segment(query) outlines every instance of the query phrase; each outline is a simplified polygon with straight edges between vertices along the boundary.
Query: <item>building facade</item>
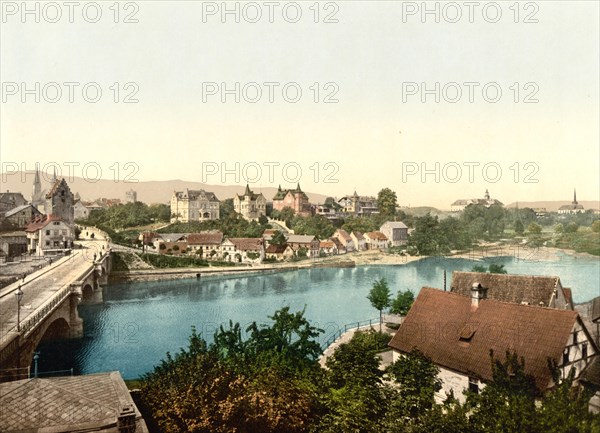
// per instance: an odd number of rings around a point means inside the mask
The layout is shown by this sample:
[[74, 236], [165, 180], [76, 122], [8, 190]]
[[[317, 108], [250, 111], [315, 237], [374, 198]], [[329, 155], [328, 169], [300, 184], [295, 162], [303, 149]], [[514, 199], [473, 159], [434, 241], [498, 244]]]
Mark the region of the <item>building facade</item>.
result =
[[408, 240], [408, 227], [404, 223], [397, 221], [387, 221], [380, 227], [380, 232], [384, 234], [387, 238], [392, 247], [402, 246], [407, 244]]
[[486, 189], [483, 200], [479, 198], [467, 199], [461, 199], [457, 200], [451, 204], [451, 212], [462, 212], [467, 206], [472, 205], [480, 205], [484, 206], [488, 208], [493, 205], [502, 206], [504, 205], [500, 201], [495, 199], [491, 199], [490, 195], [488, 190]]
[[266, 216], [266, 199], [262, 193], [256, 194], [250, 190], [249, 185], [247, 185], [244, 194], [241, 196], [236, 194], [233, 199], [234, 210], [245, 219], [250, 221], [257, 220], [262, 216]]
[[59, 179], [55, 179], [52, 186], [45, 196], [45, 201], [43, 213], [62, 219], [67, 224], [72, 225], [74, 221], [74, 196], [64, 178]]
[[48, 255], [57, 254], [65, 250], [73, 247], [74, 237], [74, 232], [71, 224], [54, 215], [45, 215], [27, 226], [25, 230], [27, 236], [29, 253], [37, 255]]
[[582, 213], [585, 211], [583, 206], [582, 205], [578, 203], [576, 196], [576, 190], [574, 190], [574, 192], [573, 201], [568, 205], [564, 205], [559, 207], [558, 212], [560, 214], [573, 214]]
[[307, 196], [301, 189], [299, 183], [296, 189], [290, 189], [282, 190], [281, 186], [279, 186], [278, 191], [273, 198], [273, 209], [279, 211], [283, 210], [286, 207], [293, 209], [296, 215], [305, 216], [311, 216], [311, 205]]
[[220, 202], [217, 198], [214, 193], [201, 190], [190, 190], [186, 188], [184, 191], [174, 191], [171, 200], [171, 222], [181, 222], [202, 221], [219, 219], [220, 214]]
[[137, 193], [135, 190], [131, 189], [127, 191], [126, 190], [125, 197], [126, 195], [125, 202], [128, 203], [133, 203], [137, 202]]

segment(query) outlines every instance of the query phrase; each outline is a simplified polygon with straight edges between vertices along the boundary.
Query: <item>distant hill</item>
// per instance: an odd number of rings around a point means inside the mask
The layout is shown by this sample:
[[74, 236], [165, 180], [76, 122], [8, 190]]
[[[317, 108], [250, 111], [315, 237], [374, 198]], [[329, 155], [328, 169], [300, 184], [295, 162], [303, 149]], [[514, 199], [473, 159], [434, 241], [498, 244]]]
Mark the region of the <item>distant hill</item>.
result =
[[[542, 201], [520, 202], [522, 201], [508, 204], [506, 207], [510, 208], [514, 208], [518, 205], [519, 208], [544, 208], [550, 212], [558, 210], [560, 206], [564, 205], [571, 204], [571, 201]], [[585, 210], [590, 209], [600, 209], [600, 201], [582, 201], [578, 200], [578, 203], [582, 205]]]
[[[78, 193], [84, 201], [102, 198], [117, 198], [125, 201], [125, 193], [131, 189], [136, 191], [138, 200], [147, 203], [168, 203], [174, 190], [180, 191], [185, 188], [192, 189], [204, 189], [215, 193], [219, 200], [224, 200], [233, 197], [236, 193], [240, 194], [244, 193], [245, 185], [210, 185], [197, 182], [191, 182], [180, 180], [138, 182], [134, 183], [116, 182], [111, 180], [101, 179], [96, 182], [91, 182], [78, 176], [71, 179], [66, 179], [73, 194]], [[31, 200], [31, 193], [35, 172], [30, 172], [12, 174], [6, 176], [6, 183], [2, 177], [0, 191], [21, 192], [27, 200]], [[269, 202], [275, 194], [278, 189], [273, 187], [260, 188], [250, 186], [256, 192], [262, 192]], [[319, 194], [312, 193], [305, 191], [312, 203], [323, 203], [326, 196]], [[48, 189], [51, 183], [44, 178], [50, 179], [51, 175], [41, 176], [42, 189]]]

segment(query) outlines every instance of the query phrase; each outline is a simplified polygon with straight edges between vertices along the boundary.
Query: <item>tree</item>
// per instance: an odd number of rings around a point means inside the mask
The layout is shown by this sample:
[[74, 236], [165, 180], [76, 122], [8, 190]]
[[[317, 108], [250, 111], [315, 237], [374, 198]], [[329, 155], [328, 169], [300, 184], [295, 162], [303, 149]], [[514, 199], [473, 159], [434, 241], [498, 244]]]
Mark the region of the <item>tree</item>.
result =
[[268, 218], [264, 215], [260, 215], [258, 221], [260, 225], [265, 226], [268, 224]]
[[397, 198], [396, 193], [389, 188], [384, 188], [379, 191], [377, 198], [377, 206], [380, 213], [389, 217], [393, 217], [396, 212], [397, 202]]
[[534, 222], [533, 222], [529, 224], [527, 230], [530, 234], [537, 235], [541, 234], [542, 230], [542, 227], [538, 224]]
[[481, 265], [477, 264], [479, 265], [474, 265], [471, 270], [471, 272], [475, 272], [484, 273], [486, 272], [486, 270], [485, 266]]
[[520, 219], [515, 222], [515, 233], [519, 235], [523, 235], [524, 231], [524, 226]]
[[409, 239], [409, 245], [415, 247], [420, 255], [428, 255], [435, 254], [439, 252], [440, 237], [438, 217], [427, 213], [425, 216], [416, 218], [415, 221], [415, 227]]
[[600, 220], [596, 220], [592, 223], [591, 227], [593, 232], [598, 233], [600, 232]]
[[488, 269], [490, 273], [501, 274], [507, 274], [507, 270], [505, 269], [503, 264], [501, 264], [491, 263], [488, 268]]
[[402, 316], [406, 316], [412, 305], [414, 301], [414, 296], [413, 291], [407, 290], [403, 292], [399, 291], [396, 297], [392, 302], [390, 312], [394, 314], [398, 314]]
[[287, 240], [283, 232], [278, 230], [273, 233], [273, 235], [269, 242], [270, 244], [279, 246], [282, 245], [286, 244]]
[[367, 297], [375, 309], [379, 310], [380, 316], [380, 334], [382, 331], [382, 321], [383, 323], [382, 311], [390, 306], [391, 302], [390, 295], [390, 290], [386, 279], [382, 277], [374, 282], [373, 286], [369, 293]]

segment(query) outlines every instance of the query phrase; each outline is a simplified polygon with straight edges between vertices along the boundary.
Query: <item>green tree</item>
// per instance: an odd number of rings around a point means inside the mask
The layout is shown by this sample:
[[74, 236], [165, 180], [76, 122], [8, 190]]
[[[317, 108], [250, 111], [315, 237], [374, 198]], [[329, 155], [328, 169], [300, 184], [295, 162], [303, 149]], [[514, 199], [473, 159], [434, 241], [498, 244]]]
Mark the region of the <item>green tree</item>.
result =
[[393, 217], [396, 213], [397, 202], [397, 198], [396, 193], [389, 188], [384, 188], [379, 191], [377, 198], [377, 203], [378, 209], [381, 214], [389, 217]]
[[520, 219], [515, 222], [515, 233], [519, 235], [523, 235], [524, 231], [524, 226]]
[[507, 270], [505, 269], [504, 264], [501, 264], [491, 263], [488, 268], [488, 269], [490, 273], [501, 274], [507, 274]]
[[530, 234], [537, 235], [541, 234], [542, 230], [542, 227], [538, 224], [534, 222], [533, 222], [528, 225], [527, 230]]
[[268, 243], [279, 246], [281, 245], [285, 245], [287, 241], [287, 240], [283, 232], [276, 230]]
[[471, 272], [476, 272], [483, 273], [487, 272], [485, 266], [479, 264], [472, 266]]
[[416, 218], [414, 223], [415, 227], [409, 239], [409, 245], [414, 246], [420, 255], [431, 255], [439, 252], [439, 248], [441, 235], [439, 229], [439, 224], [438, 217], [427, 213], [425, 216]]
[[596, 220], [592, 223], [591, 227], [593, 232], [597, 233], [600, 232], [600, 220]]
[[382, 277], [374, 282], [373, 286], [368, 295], [367, 298], [375, 309], [379, 310], [380, 316], [380, 334], [382, 331], [383, 313], [382, 313], [384, 309], [390, 307], [391, 301], [390, 294], [390, 290], [386, 279]]
[[406, 316], [412, 305], [414, 301], [414, 295], [412, 291], [408, 290], [403, 292], [399, 291], [396, 297], [392, 302], [390, 312], [394, 314], [398, 314], [402, 316]]

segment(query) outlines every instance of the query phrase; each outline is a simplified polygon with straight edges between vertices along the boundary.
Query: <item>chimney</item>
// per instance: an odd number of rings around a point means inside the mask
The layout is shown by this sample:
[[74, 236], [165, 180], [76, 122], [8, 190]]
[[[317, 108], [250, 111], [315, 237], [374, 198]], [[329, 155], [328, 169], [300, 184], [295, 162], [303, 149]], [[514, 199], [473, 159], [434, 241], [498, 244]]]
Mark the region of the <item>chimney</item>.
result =
[[117, 419], [117, 429], [119, 433], [135, 433], [136, 429], [136, 413], [131, 405], [122, 406]]
[[479, 305], [479, 302], [487, 297], [487, 288], [482, 287], [481, 283], [476, 282], [472, 284], [471, 293], [471, 297], [472, 301], [471, 305], [473, 310], [477, 309]]

